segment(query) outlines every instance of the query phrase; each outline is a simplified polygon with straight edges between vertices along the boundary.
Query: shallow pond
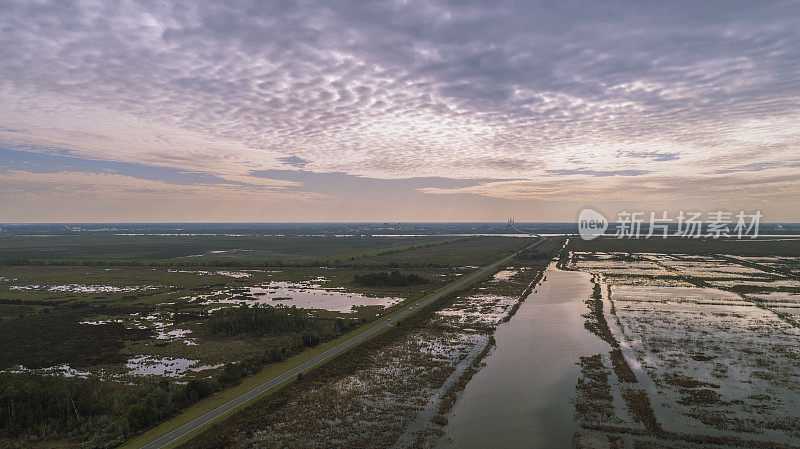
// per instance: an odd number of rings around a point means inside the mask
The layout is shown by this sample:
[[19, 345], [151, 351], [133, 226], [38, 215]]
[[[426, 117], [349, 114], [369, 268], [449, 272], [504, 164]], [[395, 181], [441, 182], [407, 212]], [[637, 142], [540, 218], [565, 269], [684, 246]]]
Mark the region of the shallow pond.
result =
[[502, 270], [497, 272], [493, 277], [494, 282], [495, 281], [499, 281], [508, 280], [515, 275], [519, 273], [519, 270], [507, 269], [506, 270]]
[[249, 305], [260, 304], [289, 307], [294, 306], [307, 309], [321, 309], [345, 313], [354, 312], [354, 307], [363, 306], [379, 306], [388, 307], [401, 302], [403, 298], [389, 297], [371, 297], [356, 293], [324, 288], [319, 284], [276, 281], [260, 287], [249, 287], [237, 297], [218, 299], [208, 299], [203, 303], [207, 305], [220, 304], [237, 304], [244, 303]]
[[667, 302], [672, 301], [677, 302], [694, 301], [692, 302], [711, 301], [742, 301], [742, 298], [737, 294], [718, 289], [693, 287], [653, 286], [616, 285], [612, 287], [612, 297], [614, 300], [627, 301], [652, 301]]
[[39, 291], [58, 292], [81, 293], [109, 293], [132, 292], [158, 289], [158, 287], [146, 285], [138, 286], [125, 286], [93, 285], [71, 284], [63, 285], [15, 285], [9, 286], [9, 290], [14, 291]]
[[171, 358], [169, 357], [159, 358], [152, 356], [142, 356], [129, 359], [125, 365], [131, 375], [145, 376], [150, 375], [169, 377], [179, 377], [187, 373], [193, 367], [197, 366], [200, 361], [181, 358]]

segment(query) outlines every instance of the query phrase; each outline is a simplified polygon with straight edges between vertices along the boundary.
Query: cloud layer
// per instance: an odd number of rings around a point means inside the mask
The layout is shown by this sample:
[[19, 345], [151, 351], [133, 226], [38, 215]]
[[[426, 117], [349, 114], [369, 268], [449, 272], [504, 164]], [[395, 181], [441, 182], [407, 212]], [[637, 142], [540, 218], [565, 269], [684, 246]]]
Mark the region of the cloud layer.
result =
[[[545, 203], [571, 201], [574, 209], [591, 201], [613, 201], [624, 188], [627, 201], [701, 204], [712, 209], [722, 203], [744, 208], [772, 208], [784, 215], [775, 219], [800, 219], [797, 155], [800, 138], [800, 36], [796, 24], [800, 6], [795, 2], [727, 2], [724, 8], [709, 2], [491, 2], [220, 2], [18, 2], [1, 0], [0, 21], [0, 149], [72, 158], [33, 168], [16, 165], [7, 153], [0, 161], [0, 200], [15, 220], [25, 220], [33, 207], [13, 209], [21, 187], [18, 173], [32, 173], [72, 182], [83, 173], [90, 189], [92, 173], [121, 176], [168, 196], [175, 186], [190, 186], [199, 202], [206, 191], [238, 198], [246, 192], [259, 192], [253, 202], [328, 201], [352, 219], [405, 218], [375, 215], [369, 204], [352, 206], [351, 190], [376, 185], [396, 189], [392, 198], [416, 219], [487, 218], [469, 209], [493, 200], [492, 214], [510, 211], [540, 219], [575, 219], [571, 209]], [[283, 215], [272, 210], [262, 217], [232, 213], [231, 219], [321, 219], [315, 216]], [[519, 211], [536, 203], [537, 212]], [[35, 188], [26, 195], [35, 204]]]

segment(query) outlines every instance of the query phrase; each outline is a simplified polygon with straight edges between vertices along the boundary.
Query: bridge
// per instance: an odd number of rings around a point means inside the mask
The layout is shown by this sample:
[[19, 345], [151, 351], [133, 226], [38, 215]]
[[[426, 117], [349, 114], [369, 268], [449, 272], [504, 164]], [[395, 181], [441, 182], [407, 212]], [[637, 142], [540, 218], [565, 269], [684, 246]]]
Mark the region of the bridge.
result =
[[511, 218], [508, 218], [508, 226], [515, 231], [520, 234], [527, 234], [536, 237], [541, 237], [541, 236], [533, 232], [533, 223], [531, 222], [530, 232], [525, 231], [520, 229], [515, 225], [515, 221], [513, 217], [509, 217]]

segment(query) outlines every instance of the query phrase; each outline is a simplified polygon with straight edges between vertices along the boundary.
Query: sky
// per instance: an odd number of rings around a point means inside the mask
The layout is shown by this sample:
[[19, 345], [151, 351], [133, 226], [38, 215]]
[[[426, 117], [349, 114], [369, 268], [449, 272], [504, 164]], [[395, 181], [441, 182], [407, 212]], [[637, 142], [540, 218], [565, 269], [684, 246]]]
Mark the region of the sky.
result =
[[760, 211], [768, 222], [800, 222], [800, 1], [655, 2], [639, 1], [480, 2], [457, 1], [306, 2], [0, 1], [0, 222], [307, 221], [503, 221], [512, 215], [519, 221], [574, 221], [582, 208], [590, 207], [612, 217], [621, 211]]

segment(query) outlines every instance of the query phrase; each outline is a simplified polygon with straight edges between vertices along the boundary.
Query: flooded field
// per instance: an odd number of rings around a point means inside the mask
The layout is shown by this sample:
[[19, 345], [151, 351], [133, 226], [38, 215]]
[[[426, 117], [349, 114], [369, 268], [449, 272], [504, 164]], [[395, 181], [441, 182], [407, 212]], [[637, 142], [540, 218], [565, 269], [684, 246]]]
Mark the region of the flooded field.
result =
[[158, 287], [150, 286], [124, 286], [92, 285], [67, 284], [69, 285], [11, 285], [7, 287], [9, 291], [56, 292], [85, 293], [110, 293], [143, 291], [156, 289]]
[[[96, 377], [107, 381], [132, 382], [168, 377], [182, 382], [216, 375], [226, 363], [236, 363], [248, 358], [263, 357], [264, 352], [276, 348], [287, 352], [303, 349], [294, 342], [302, 336], [302, 332], [264, 332], [258, 335], [227, 335], [210, 329], [208, 321], [216, 312], [243, 307], [299, 308], [304, 317], [323, 320], [323, 326], [309, 338], [318, 339], [376, 318], [394, 306], [454, 279], [468, 270], [457, 269], [417, 270], [419, 277], [431, 280], [431, 284], [399, 288], [367, 287], [353, 283], [354, 276], [365, 271], [352, 269], [284, 267], [280, 269], [246, 268], [238, 270], [134, 267], [5, 267], [0, 282], [0, 319], [14, 342], [32, 327], [42, 331], [24, 341], [31, 349], [2, 354], [0, 373], [63, 374], [67, 376]], [[93, 336], [82, 342], [72, 336]], [[74, 342], [75, 350], [64, 345], [63, 341]], [[63, 333], [54, 332], [54, 327], [63, 328]]]
[[[793, 447], [800, 444], [800, 388], [795, 381], [800, 368], [800, 331], [797, 320], [798, 280], [780, 265], [786, 258], [638, 253], [601, 254], [584, 252], [573, 254], [569, 267], [596, 274], [612, 337], [619, 342], [619, 353], [631, 368], [633, 376], [604, 376], [610, 398], [626, 407], [612, 409], [620, 421], [611, 422], [583, 417], [577, 442], [583, 447], [740, 447]], [[653, 264], [665, 271], [656, 278], [643, 279], [638, 266], [643, 263]], [[584, 375], [585, 379], [597, 378], [602, 369], [613, 373], [613, 352], [597, 369]]]
[[328, 281], [321, 277], [311, 281], [303, 282], [296, 282], [276, 281], [257, 286], [218, 292], [193, 298], [191, 300], [201, 300], [203, 305], [211, 306], [211, 311], [227, 304], [251, 306], [257, 304], [308, 309], [318, 309], [344, 313], [354, 312], [358, 307], [370, 306], [389, 307], [399, 303], [404, 299], [395, 297], [374, 297], [345, 291], [341, 288], [326, 288], [322, 285]]

